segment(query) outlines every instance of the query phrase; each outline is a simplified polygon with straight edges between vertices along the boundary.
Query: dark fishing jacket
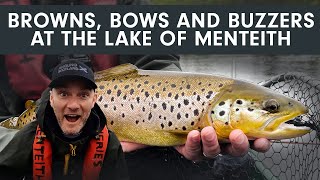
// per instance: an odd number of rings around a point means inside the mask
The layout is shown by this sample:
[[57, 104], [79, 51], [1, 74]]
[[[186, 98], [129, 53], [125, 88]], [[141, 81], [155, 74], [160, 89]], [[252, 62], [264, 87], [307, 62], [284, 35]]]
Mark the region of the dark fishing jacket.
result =
[[[41, 129], [46, 135], [52, 146], [52, 176], [53, 180], [59, 180], [68, 179], [68, 180], [77, 179], [82, 180], [82, 170], [84, 158], [88, 145], [89, 140], [99, 134], [106, 124], [106, 119], [102, 111], [97, 104], [93, 108], [88, 120], [79, 137], [73, 139], [69, 139], [63, 136], [52, 109], [49, 103], [49, 90], [46, 90], [39, 101], [39, 108], [37, 112], [37, 120], [27, 125], [17, 133], [5, 148], [0, 153], [0, 179], [20, 179], [24, 177], [27, 179], [32, 179], [32, 174], [33, 160], [32, 162], [33, 144], [37, 125], [41, 126]], [[120, 143], [113, 132], [109, 131], [109, 140], [103, 164], [100, 173], [100, 179], [121, 180], [129, 179], [127, 168], [122, 149]], [[68, 169], [66, 177], [63, 175], [65, 159], [65, 155], [70, 153], [70, 145], [68, 144], [76, 145], [76, 156], [70, 156]]]

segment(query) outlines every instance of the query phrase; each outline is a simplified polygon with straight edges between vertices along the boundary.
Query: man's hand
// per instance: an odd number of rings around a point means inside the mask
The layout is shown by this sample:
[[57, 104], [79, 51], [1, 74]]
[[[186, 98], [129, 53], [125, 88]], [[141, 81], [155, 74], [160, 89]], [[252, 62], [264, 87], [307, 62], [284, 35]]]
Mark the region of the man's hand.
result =
[[[186, 158], [193, 161], [199, 161], [203, 159], [211, 159], [217, 156], [218, 154], [223, 153], [229, 154], [233, 156], [244, 156], [248, 152], [249, 148], [249, 142], [247, 136], [240, 130], [233, 130], [229, 136], [230, 144], [223, 144], [223, 146], [219, 145], [216, 133], [213, 127], [206, 127], [200, 132], [195, 130], [188, 133], [186, 144], [181, 146], [176, 147], [177, 151], [183, 155]], [[266, 152], [270, 147], [270, 141], [264, 138], [261, 138], [254, 141], [252, 148], [257, 151], [262, 152]], [[202, 147], [200, 146], [202, 141]]]

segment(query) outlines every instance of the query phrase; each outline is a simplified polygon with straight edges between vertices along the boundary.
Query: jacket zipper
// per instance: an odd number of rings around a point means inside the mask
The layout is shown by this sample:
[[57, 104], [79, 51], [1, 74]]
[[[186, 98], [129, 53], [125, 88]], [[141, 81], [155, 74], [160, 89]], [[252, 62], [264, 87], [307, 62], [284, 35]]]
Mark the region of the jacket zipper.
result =
[[69, 144], [70, 148], [70, 153], [66, 154], [65, 155], [64, 171], [64, 173], [62, 174], [66, 175], [68, 174], [68, 170], [69, 166], [70, 155], [74, 157], [75, 155], [76, 157], [76, 150], [77, 146], [75, 145]]

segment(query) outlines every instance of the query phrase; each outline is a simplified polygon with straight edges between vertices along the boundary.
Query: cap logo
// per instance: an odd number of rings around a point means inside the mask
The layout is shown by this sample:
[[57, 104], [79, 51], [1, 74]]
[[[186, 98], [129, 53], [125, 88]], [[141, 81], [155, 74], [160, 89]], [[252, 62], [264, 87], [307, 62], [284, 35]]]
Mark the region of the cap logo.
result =
[[89, 73], [88, 72], [87, 68], [81, 66], [75, 63], [71, 63], [63, 65], [58, 68], [58, 72], [56, 73], [61, 73], [65, 71], [71, 71], [69, 70], [80, 71], [84, 71], [85, 73]]

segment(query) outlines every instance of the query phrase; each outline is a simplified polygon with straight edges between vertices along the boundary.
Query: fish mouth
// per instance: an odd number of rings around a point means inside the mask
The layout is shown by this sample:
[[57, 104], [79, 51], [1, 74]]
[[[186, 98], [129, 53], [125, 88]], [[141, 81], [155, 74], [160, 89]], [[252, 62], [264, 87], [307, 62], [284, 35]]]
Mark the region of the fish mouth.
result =
[[311, 130], [311, 123], [306, 121], [302, 121], [301, 115], [305, 114], [303, 113], [293, 113], [295, 114], [281, 115], [277, 115], [272, 117], [268, 119], [260, 129], [263, 130], [269, 131], [280, 130], [285, 130], [296, 131], [294, 130], [301, 131], [306, 131]]

